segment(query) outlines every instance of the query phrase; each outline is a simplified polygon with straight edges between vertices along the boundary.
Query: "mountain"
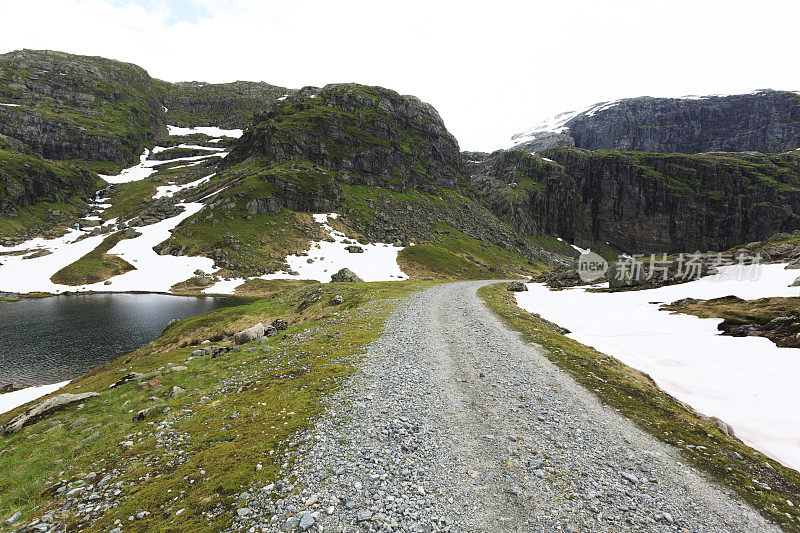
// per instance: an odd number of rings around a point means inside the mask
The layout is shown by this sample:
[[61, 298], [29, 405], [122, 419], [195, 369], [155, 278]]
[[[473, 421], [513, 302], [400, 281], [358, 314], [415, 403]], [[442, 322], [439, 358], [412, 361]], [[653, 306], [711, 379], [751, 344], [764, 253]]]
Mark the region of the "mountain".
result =
[[800, 92], [763, 90], [749, 94], [677, 98], [640, 97], [601, 103], [581, 112], [564, 113], [511, 138], [516, 142], [514, 148], [529, 151], [537, 151], [556, 146], [581, 148], [591, 150], [601, 149], [668, 153], [673, 152], [685, 153], [754, 151], [768, 154], [800, 148]]
[[165, 128], [161, 99], [146, 71], [138, 66], [102, 58], [71, 55], [59, 52], [23, 50], [0, 55], [0, 133], [19, 141], [35, 152], [49, 159], [77, 159], [87, 161], [105, 161], [123, 164], [134, 162], [146, 145], [150, 145]]
[[[230, 154], [220, 164], [215, 179], [195, 191], [196, 198], [218, 190], [205, 209], [174, 230], [173, 236], [159, 247], [162, 252], [207, 255], [232, 272], [262, 274], [280, 268], [288, 251], [277, 243], [292, 236], [302, 242], [304, 231], [296, 221], [304, 213], [341, 212], [343, 224], [367, 241], [419, 245], [401, 253], [400, 261], [408, 261], [407, 268], [434, 275], [459, 264], [457, 270], [486, 272], [512, 263], [523, 269], [531, 267], [525, 261], [544, 260], [540, 249], [516, 234], [466, 191], [469, 179], [455, 138], [449, 133], [435, 109], [412, 96], [405, 96], [387, 89], [354, 84], [337, 84], [319, 88], [307, 87], [270, 106], [233, 146]], [[251, 234], [278, 233], [282, 239], [257, 239]]]
[[[107, 184], [95, 172], [107, 173], [109, 206], [95, 209], [102, 225], [93, 234], [150, 225], [179, 215], [189, 202], [194, 207], [153, 247], [160, 255], [210, 258], [221, 277], [260, 276], [288, 269], [287, 255], [303, 253], [312, 242], [327, 238], [311, 214], [338, 212], [335, 225], [353, 241], [401, 246], [397, 262], [416, 277], [487, 277], [536, 270], [575, 258], [574, 244], [613, 256], [618, 252], [646, 253], [720, 249], [800, 228], [800, 152], [784, 149], [796, 135], [798, 94], [770, 90], [748, 95], [694, 99], [636, 99], [600, 104], [585, 112], [564, 114], [543, 127], [549, 133], [528, 135], [524, 149], [464, 154], [432, 105], [385, 88], [348, 83], [293, 90], [261, 82], [208, 83], [196, 82], [170, 83], [153, 79], [139, 67], [110, 60], [43, 51], [21, 51], [0, 56], [0, 157], [0, 235], [7, 244], [64, 229], [78, 221], [93, 193]], [[634, 146], [640, 150], [581, 149], [586, 140], [602, 138], [617, 148]], [[114, 173], [138, 161], [144, 149], [151, 150], [131, 171], [138, 179]], [[732, 152], [690, 153], [710, 146]]]
[[167, 123], [176, 126], [217, 126], [243, 129], [251, 123], [254, 114], [292, 91], [266, 83], [246, 82], [211, 84], [199, 82], [171, 83], [153, 79], [142, 67], [100, 57], [82, 56], [52, 51], [22, 50], [0, 55], [0, 217], [14, 217], [0, 222], [0, 237], [30, 237], [86, 210], [88, 198], [105, 184], [94, 172], [114, 174], [138, 161], [141, 153], [167, 138]]
[[800, 229], [800, 151], [771, 154], [750, 153], [664, 154], [602, 150], [592, 151], [573, 148], [551, 148], [536, 154], [514, 151], [499, 151], [492, 154], [468, 153], [472, 184], [492, 211], [523, 235], [542, 233], [556, 235], [585, 247], [609, 245], [615, 249], [632, 253], [672, 252], [729, 248], [739, 243], [765, 239], [776, 232]]
[[166, 120], [168, 124], [182, 127], [205, 126], [215, 126], [228, 129], [245, 129], [251, 124], [254, 115], [280, 99], [294, 92], [292, 90], [262, 82], [237, 81], [232, 83], [213, 84], [202, 82], [188, 82], [170, 83], [162, 82], [165, 93], [163, 103], [166, 108]]

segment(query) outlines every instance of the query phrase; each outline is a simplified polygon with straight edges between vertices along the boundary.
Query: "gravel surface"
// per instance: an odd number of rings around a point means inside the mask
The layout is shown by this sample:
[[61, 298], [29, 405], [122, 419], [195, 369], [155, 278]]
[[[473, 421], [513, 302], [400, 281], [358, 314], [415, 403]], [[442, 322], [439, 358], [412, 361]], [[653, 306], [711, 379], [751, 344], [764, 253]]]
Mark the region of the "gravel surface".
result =
[[435, 286], [408, 300], [392, 317], [382, 338], [373, 344], [350, 383], [331, 400], [325, 415], [303, 441], [293, 462], [286, 464], [286, 481], [241, 494], [236, 524], [243, 530], [258, 531], [698, 531], [779, 531], [754, 511], [683, 462], [675, 450], [644, 433], [612, 409], [606, 407], [545, 358], [537, 347], [525, 343], [486, 308], [475, 293], [484, 282], [466, 282]]

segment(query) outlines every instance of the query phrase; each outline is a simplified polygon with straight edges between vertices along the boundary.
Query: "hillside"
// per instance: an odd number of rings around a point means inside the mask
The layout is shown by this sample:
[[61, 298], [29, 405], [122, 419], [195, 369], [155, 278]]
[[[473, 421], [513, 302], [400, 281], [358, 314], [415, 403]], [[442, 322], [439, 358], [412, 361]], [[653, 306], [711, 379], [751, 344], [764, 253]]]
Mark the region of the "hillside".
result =
[[49, 159], [76, 159], [86, 161], [104, 161], [122, 164], [133, 162], [146, 146], [150, 145], [164, 129], [164, 118], [160, 98], [147, 72], [138, 66], [97, 57], [78, 56], [59, 52], [23, 50], [0, 55], [0, 133], [18, 140], [37, 153]]
[[493, 212], [523, 234], [551, 233], [584, 247], [607, 244], [618, 250], [633, 253], [675, 252], [699, 249], [725, 250], [739, 243], [765, 239], [778, 231], [791, 231], [800, 228], [800, 152], [794, 151], [776, 154], [738, 153], [682, 154], [662, 154], [605, 150], [591, 151], [572, 148], [550, 148], [536, 155], [518, 151], [501, 151], [490, 154], [466, 154], [473, 185]]
[[265, 83], [238, 81], [233, 83], [213, 84], [202, 82], [182, 82], [176, 83], [162, 82], [164, 93], [163, 103], [166, 108], [166, 120], [168, 124], [182, 127], [205, 126], [215, 126], [227, 129], [244, 129], [250, 126], [254, 116], [279, 99], [294, 91]]
[[5, 223], [0, 223], [0, 240], [37, 227], [46, 230], [52, 228], [53, 223], [64, 222], [82, 214], [88, 209], [88, 200], [96, 190], [103, 186], [102, 181], [93, 172], [70, 163], [47, 160], [30, 151], [13, 139], [0, 135], [0, 219]]
[[171, 83], [152, 79], [146, 71], [138, 66], [98, 57], [82, 56], [51, 51], [23, 50], [0, 55], [0, 147], [4, 163], [1, 170], [3, 185], [0, 189], [0, 236], [15, 242], [76, 219], [86, 211], [88, 198], [105, 184], [94, 172], [113, 175], [137, 161], [144, 150], [168, 140], [166, 124], [185, 127], [208, 126], [243, 129], [251, 123], [254, 114], [291, 91], [264, 83], [238, 82], [226, 84], [209, 84], [197, 82]]
[[[506, 269], [531, 269], [534, 260], [545, 261], [544, 253], [511, 231], [479, 203], [465, 193], [466, 174], [456, 142], [431, 106], [383, 88], [349, 84], [305, 89], [274, 104], [233, 146], [230, 155], [221, 162], [215, 179], [196, 190], [195, 198], [217, 191], [208, 207], [176, 229], [173, 237], [161, 246], [174, 252], [185, 247], [189, 254], [209, 255], [233, 273], [262, 274], [280, 267], [285, 253], [305, 244], [312, 235], [294, 222], [304, 213], [338, 212], [344, 215], [340, 221], [357, 240], [435, 246], [431, 249], [415, 245], [402, 252], [400, 259], [420, 275], [486, 275]], [[267, 232], [275, 236], [279, 227], [283, 246], [274, 238], [264, 242], [254, 242], [254, 234]]]
[[673, 153], [697, 153], [713, 151], [735, 152], [748, 151], [772, 153], [800, 148], [800, 92], [764, 90], [748, 94], [676, 98], [639, 97], [597, 104], [584, 111], [566, 113], [514, 136], [515, 148], [531, 151], [538, 151], [555, 146], [576, 148]]

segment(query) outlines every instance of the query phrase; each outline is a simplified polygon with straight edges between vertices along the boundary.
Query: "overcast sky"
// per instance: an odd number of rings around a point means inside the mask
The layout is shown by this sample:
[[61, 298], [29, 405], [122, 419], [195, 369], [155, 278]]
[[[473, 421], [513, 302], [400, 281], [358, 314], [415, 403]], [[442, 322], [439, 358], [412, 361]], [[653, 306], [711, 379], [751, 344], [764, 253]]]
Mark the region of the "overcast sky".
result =
[[108, 57], [140, 64], [153, 76], [170, 81], [199, 80], [214, 82], [252, 79], [290, 87], [350, 81], [380, 85], [417, 96], [435, 106], [464, 149], [490, 150], [506, 145], [510, 136], [553, 114], [623, 97], [747, 92], [762, 88], [800, 90], [800, 3], [796, 0], [723, 1], [709, 0], [632, 1], [574, 0], [523, 1], [349, 0], [177, 0], [171, 3], [152, 0], [0, 0], [0, 53], [22, 48], [47, 49]]

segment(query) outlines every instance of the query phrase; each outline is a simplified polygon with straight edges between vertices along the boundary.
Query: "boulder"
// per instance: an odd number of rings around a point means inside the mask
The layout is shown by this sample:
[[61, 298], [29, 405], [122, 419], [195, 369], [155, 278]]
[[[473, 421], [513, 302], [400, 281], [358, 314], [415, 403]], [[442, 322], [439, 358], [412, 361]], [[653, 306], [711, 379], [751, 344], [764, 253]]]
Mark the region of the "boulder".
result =
[[347, 268], [343, 268], [331, 276], [331, 282], [346, 282], [350, 283], [355, 282], [362, 282], [363, 280], [358, 276], [354, 272]]
[[186, 390], [178, 386], [175, 386], [171, 387], [166, 396], [167, 399], [171, 399], [179, 396], [185, 393], [187, 391]]
[[281, 319], [275, 319], [271, 324], [272, 327], [277, 331], [283, 331], [287, 329], [288, 325], [286, 321]]
[[4, 394], [16, 391], [21, 389], [23, 388], [13, 383], [8, 383], [8, 384], [1, 386], [0, 387], [0, 394]]
[[192, 282], [195, 286], [206, 287], [214, 284], [214, 279], [209, 277], [203, 276], [196, 276], [192, 278]]
[[233, 336], [235, 344], [240, 345], [262, 338], [265, 334], [265, 327], [261, 322], [251, 327], [238, 332]]
[[20, 431], [23, 427], [42, 419], [59, 410], [99, 395], [96, 391], [78, 394], [71, 394], [67, 393], [58, 395], [47, 399], [30, 408], [13, 419], [3, 428], [3, 433], [8, 434]]
[[164, 404], [157, 404], [141, 410], [136, 413], [133, 418], [133, 422], [139, 422], [145, 420], [150, 413], [157, 408], [164, 407]]
[[350, 253], [363, 253], [364, 251], [362, 247], [360, 246], [354, 245], [350, 245], [345, 247], [346, 250]]
[[157, 388], [161, 386], [162, 382], [156, 379], [151, 380], [139, 383], [137, 387], [138, 390], [143, 391]]
[[523, 292], [528, 290], [526, 285], [522, 282], [518, 281], [513, 281], [508, 283], [507, 287], [507, 291], [514, 292]]
[[116, 382], [108, 387], [109, 389], [118, 387], [128, 382], [135, 380], [138, 376], [136, 373], [129, 373], [121, 378]]

